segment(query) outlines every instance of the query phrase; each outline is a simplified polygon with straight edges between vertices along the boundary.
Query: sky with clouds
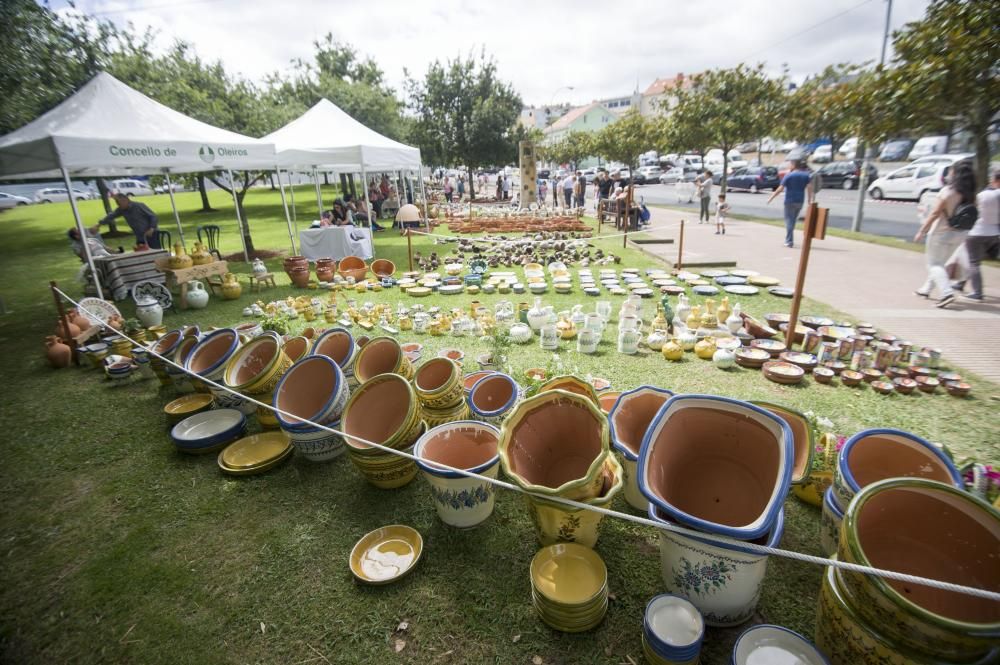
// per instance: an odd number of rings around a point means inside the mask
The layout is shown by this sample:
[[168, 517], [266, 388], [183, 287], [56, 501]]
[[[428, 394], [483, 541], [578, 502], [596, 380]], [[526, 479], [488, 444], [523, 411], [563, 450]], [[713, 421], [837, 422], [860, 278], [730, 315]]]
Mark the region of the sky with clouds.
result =
[[[259, 82], [269, 72], [285, 69], [293, 58], [311, 58], [312, 42], [328, 32], [378, 61], [395, 90], [401, 91], [405, 70], [421, 78], [429, 63], [484, 49], [496, 59], [501, 76], [513, 84], [527, 104], [581, 103], [645, 89], [654, 78], [763, 61], [777, 74], [785, 64], [796, 82], [832, 63], [878, 60], [885, 18], [887, 0], [684, 0], [641, 0], [621, 3], [598, 0], [547, 2], [468, 0], [370, 0], [364, 1], [328, 0], [77, 0], [76, 7], [125, 28], [130, 21], [139, 29], [154, 28], [161, 48], [178, 39], [191, 43], [202, 58], [222, 60], [228, 70]], [[928, 0], [894, 0], [890, 26], [895, 29], [922, 16]], [[66, 0], [49, 0], [53, 9], [66, 10]]]

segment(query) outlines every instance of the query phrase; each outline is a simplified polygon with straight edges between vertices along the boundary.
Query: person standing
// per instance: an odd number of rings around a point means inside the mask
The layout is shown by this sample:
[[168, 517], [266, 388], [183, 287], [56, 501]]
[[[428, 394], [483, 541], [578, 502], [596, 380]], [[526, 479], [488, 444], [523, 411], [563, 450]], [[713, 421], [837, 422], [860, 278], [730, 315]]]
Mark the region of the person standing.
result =
[[449, 176], [445, 175], [443, 182], [443, 192], [447, 203], [451, 203], [453, 196], [453, 187], [451, 182]]
[[501, 201], [503, 197], [503, 175], [498, 173], [496, 183], [495, 199], [498, 201]]
[[586, 187], [587, 183], [585, 178], [580, 171], [576, 172], [575, 196], [576, 198], [575, 207], [584, 209], [586, 201]]
[[554, 174], [551, 181], [551, 189], [553, 200], [553, 207], [554, 209], [559, 207], [559, 192], [561, 188], [560, 185], [561, 183]]
[[458, 201], [462, 203], [465, 192], [465, 181], [464, 176], [459, 176], [457, 189], [458, 195]]
[[730, 208], [730, 204], [727, 203], [725, 193], [720, 193], [718, 199], [716, 211], [716, 225], [717, 229], [715, 233], [725, 235], [725, 224]]
[[986, 256], [997, 257], [1000, 252], [1000, 166], [993, 171], [991, 185], [978, 194], [976, 200], [978, 215], [977, 221], [969, 232], [965, 242], [969, 259], [969, 279], [972, 291], [965, 298], [974, 302], [981, 302], [983, 298], [983, 285], [980, 264]]
[[144, 244], [153, 249], [161, 249], [158, 234], [158, 216], [144, 203], [131, 200], [128, 196], [122, 193], [116, 193], [114, 197], [118, 207], [99, 221], [97, 225], [108, 224], [112, 219], [123, 217], [135, 235], [136, 245]]
[[959, 162], [951, 170], [949, 181], [938, 194], [938, 201], [913, 239], [916, 243], [926, 238], [926, 258], [928, 273], [927, 279], [921, 287], [915, 291], [915, 295], [928, 298], [937, 287], [939, 298], [935, 305], [940, 308], [945, 308], [955, 301], [954, 291], [944, 265], [954, 251], [965, 242], [969, 231], [951, 227], [950, 221], [960, 205], [976, 202], [976, 186], [975, 175], [971, 165], [966, 162]]
[[572, 206], [572, 202], [574, 182], [574, 178], [572, 173], [568, 173], [562, 182], [562, 186], [564, 203], [564, 207], [568, 209]]
[[503, 200], [506, 201], [510, 199], [511, 177], [507, 176], [509, 177], [504, 177], [503, 182], [502, 190], [503, 196]]
[[713, 175], [711, 171], [705, 170], [701, 176], [696, 181], [696, 187], [700, 197], [700, 201], [699, 224], [710, 222], [710, 204], [712, 184], [712, 177]]
[[805, 163], [800, 160], [792, 160], [792, 171], [785, 175], [780, 184], [772, 193], [767, 202], [768, 204], [780, 194], [784, 192], [784, 217], [786, 233], [784, 245], [789, 248], [794, 248], [794, 230], [800, 211], [808, 198], [808, 203], [812, 203], [814, 196], [814, 190], [810, 187], [811, 175], [806, 169]]
[[537, 183], [538, 193], [538, 197], [540, 205], [544, 206], [547, 198], [548, 188], [548, 181], [544, 178], [539, 178]]

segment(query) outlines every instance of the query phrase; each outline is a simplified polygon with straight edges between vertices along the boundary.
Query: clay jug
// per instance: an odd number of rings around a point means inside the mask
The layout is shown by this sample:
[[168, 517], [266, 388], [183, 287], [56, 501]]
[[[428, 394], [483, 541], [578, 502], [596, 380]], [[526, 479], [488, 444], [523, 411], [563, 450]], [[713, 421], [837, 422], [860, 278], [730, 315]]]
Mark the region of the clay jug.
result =
[[667, 339], [666, 334], [662, 328], [657, 328], [654, 324], [654, 329], [649, 334], [646, 339], [646, 346], [653, 351], [661, 351], [662, 348]]
[[261, 275], [266, 274], [268, 270], [265, 264], [260, 258], [255, 258], [252, 263], [252, 272], [256, 275]]
[[725, 321], [725, 325], [734, 336], [739, 331], [743, 324], [741, 313], [741, 307], [739, 303], [736, 303], [730, 316]]
[[700, 326], [702, 315], [700, 306], [695, 305], [690, 308], [690, 312], [686, 319], [685, 324], [689, 330], [695, 331]]
[[193, 309], [199, 309], [203, 308], [207, 305], [209, 298], [209, 293], [202, 282], [194, 280], [188, 283], [188, 290], [186, 295], [187, 305]]
[[192, 254], [191, 252], [191, 257], [193, 265], [205, 265], [213, 262], [213, 258], [204, 245], [200, 242], [196, 242]]
[[705, 360], [711, 360], [716, 350], [716, 341], [714, 337], [707, 337], [695, 343], [695, 352], [698, 357]]
[[79, 327], [67, 318], [66, 321], [66, 326], [64, 327], [62, 319], [58, 319], [55, 331], [56, 336], [63, 339], [69, 339], [74, 338], [79, 335], [81, 331]]
[[193, 259], [187, 254], [183, 245], [180, 241], [174, 244], [174, 252], [168, 262], [170, 269], [177, 270], [189, 268], [193, 266]]
[[223, 280], [222, 289], [223, 298], [227, 300], [234, 300], [239, 298], [242, 292], [242, 287], [236, 276], [232, 273], [226, 273]]
[[67, 316], [68, 320], [79, 328], [81, 332], [85, 332], [93, 325], [88, 318], [81, 313], [77, 309], [73, 308], [68, 311]]
[[684, 354], [684, 349], [676, 339], [672, 339], [663, 344], [661, 351], [662, 354], [665, 359], [671, 361], [677, 361], [681, 360]]
[[721, 302], [716, 311], [717, 320], [719, 324], [725, 324], [731, 312], [728, 296], [722, 296]]
[[46, 338], [46, 355], [51, 366], [55, 368], [64, 368], [70, 365], [72, 357], [72, 352], [70, 347], [62, 342], [61, 338], [54, 336], [50, 336]]

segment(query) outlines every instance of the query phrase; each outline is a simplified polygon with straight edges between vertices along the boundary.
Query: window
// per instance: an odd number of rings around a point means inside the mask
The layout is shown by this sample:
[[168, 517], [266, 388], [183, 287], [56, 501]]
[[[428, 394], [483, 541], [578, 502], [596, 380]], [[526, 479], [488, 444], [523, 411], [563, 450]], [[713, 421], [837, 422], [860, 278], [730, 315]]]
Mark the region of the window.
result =
[[938, 166], [931, 165], [929, 166], [921, 166], [918, 171], [916, 175], [917, 178], [921, 178], [933, 176], [937, 170]]
[[896, 172], [890, 176], [890, 179], [904, 179], [912, 177], [916, 171], [916, 167], [909, 167]]

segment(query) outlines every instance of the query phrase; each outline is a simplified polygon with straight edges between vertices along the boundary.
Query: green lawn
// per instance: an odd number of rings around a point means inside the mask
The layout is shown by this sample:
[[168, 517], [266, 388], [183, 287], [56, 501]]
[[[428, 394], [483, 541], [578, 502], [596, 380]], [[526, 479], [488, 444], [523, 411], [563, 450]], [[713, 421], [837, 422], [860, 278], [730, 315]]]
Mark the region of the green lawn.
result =
[[[539, 655], [545, 663], [616, 663], [642, 660], [640, 638], [643, 606], [662, 589], [654, 531], [606, 518], [597, 550], [607, 563], [613, 597], [605, 623], [589, 634], [565, 635], [551, 631], [536, 618], [530, 603], [528, 564], [538, 547], [521, 497], [501, 492], [492, 519], [473, 531], [454, 531], [438, 522], [423, 480], [389, 493], [367, 486], [346, 458], [322, 465], [296, 460], [260, 477], [232, 479], [220, 474], [214, 460], [173, 453], [160, 410], [174, 396], [151, 380], [117, 388], [91, 369], [50, 370], [43, 359], [42, 342], [56, 320], [47, 281], [54, 278], [72, 295], [82, 290], [72, 279], [80, 264], [67, 248], [64, 230], [73, 224], [67, 205], [26, 208], [0, 214], [0, 292], [12, 313], [0, 317], [6, 388], [0, 423], [7, 436], [0, 476], [2, 551], [0, 657], [4, 662], [267, 663], [524, 663]], [[672, 365], [656, 355], [620, 356], [608, 335], [597, 356], [580, 356], [566, 343], [558, 356], [567, 370], [609, 378], [617, 391], [651, 383], [680, 392], [704, 392], [776, 402], [831, 418], [842, 435], [873, 426], [900, 427], [946, 444], [957, 453], [996, 462], [1000, 457], [997, 385], [974, 380], [974, 398], [959, 401], [943, 394], [882, 397], [870, 391], [810, 384], [786, 388], [766, 381], [759, 372], [737, 369], [725, 373], [693, 357]], [[417, 571], [397, 585], [373, 588], [356, 585], [346, 565], [350, 548], [362, 534], [387, 523], [409, 523], [424, 535], [426, 551]], [[812, 635], [820, 568], [773, 558], [757, 618]], [[247, 206], [257, 248], [289, 249], [279, 196], [263, 188], [248, 194]], [[198, 223], [222, 224], [224, 254], [241, 251], [230, 198], [215, 191], [216, 214], [196, 215], [197, 193], [177, 196], [189, 242]], [[789, 498], [783, 547], [817, 555], [819, 511]], [[235, 303], [213, 299], [205, 310], [166, 314], [165, 324], [232, 325], [252, 298], [246, 293]], [[708, 631], [702, 663], [725, 663], [738, 630]], [[425, 357], [446, 346], [462, 347], [470, 360], [486, 346], [476, 339], [403, 336], [425, 343]], [[406, 267], [406, 241], [390, 231], [376, 236], [376, 253]], [[515, 373], [553, 361], [533, 344], [512, 353]], [[787, 310], [788, 302], [765, 295], [743, 299], [743, 308], [754, 314]], [[296, 296], [276, 259], [270, 262], [280, 284], [267, 297]], [[172, 217], [166, 196], [147, 199], [169, 229]], [[655, 265], [644, 253], [628, 249], [622, 264], [639, 268]], [[470, 296], [423, 299], [423, 303], [467, 307]], [[586, 299], [579, 295], [544, 297], [559, 310]], [[91, 224], [102, 214], [99, 202], [83, 202], [80, 211]], [[449, 250], [419, 237], [413, 247], [425, 253]], [[822, 304], [807, 302], [803, 313], [837, 314]], [[389, 289], [370, 298], [395, 302], [399, 293]], [[310, 187], [301, 187], [298, 202], [313, 200]], [[299, 218], [309, 220], [316, 213], [301, 205]], [[604, 241], [607, 250], [620, 251], [620, 240]], [[503, 296], [478, 296], [490, 306]], [[614, 507], [629, 510], [621, 497]], [[119, 302], [127, 317], [133, 308]]]

